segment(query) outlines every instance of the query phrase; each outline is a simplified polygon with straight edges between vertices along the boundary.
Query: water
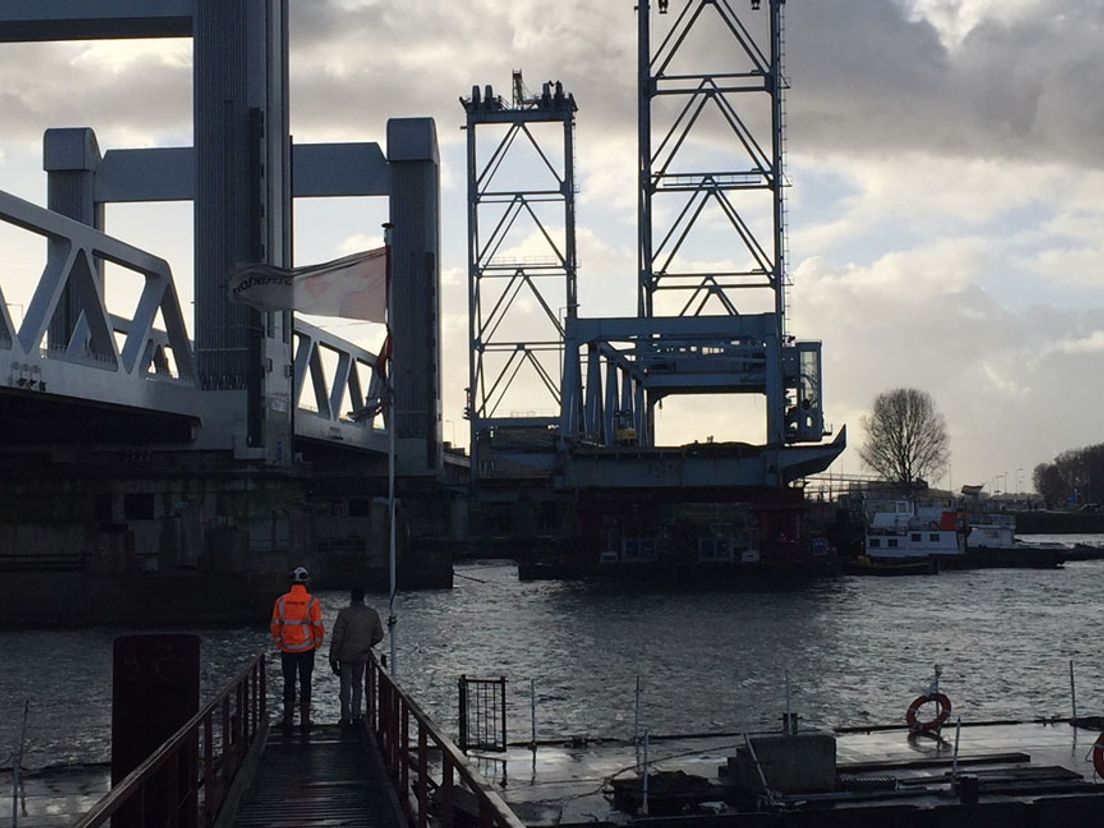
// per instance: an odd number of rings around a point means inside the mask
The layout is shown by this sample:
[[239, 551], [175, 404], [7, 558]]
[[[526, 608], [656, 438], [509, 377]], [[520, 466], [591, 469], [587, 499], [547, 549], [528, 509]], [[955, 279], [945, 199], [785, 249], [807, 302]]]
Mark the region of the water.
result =
[[1097, 546], [1104, 546], [1104, 535], [1098, 534], [1017, 534], [1016, 537], [1026, 543], [1059, 543], [1064, 545], [1085, 544]]
[[[512, 563], [490, 562], [459, 565], [455, 589], [402, 596], [398, 631], [400, 680], [449, 734], [456, 734], [456, 680], [461, 673], [508, 677], [510, 739], [529, 739], [529, 679], [535, 679], [539, 739], [575, 735], [629, 737], [632, 730], [635, 677], [642, 680], [642, 722], [655, 734], [774, 727], [784, 707], [783, 672], [790, 670], [795, 705], [809, 727], [900, 722], [911, 699], [926, 687], [934, 661], [943, 665], [943, 687], [965, 720], [1069, 715], [1068, 659], [1076, 660], [1079, 711], [1104, 712], [1104, 671], [1097, 632], [1104, 584], [1104, 562], [1074, 563], [1055, 571], [983, 570], [904, 578], [840, 578], [785, 592], [718, 592], [632, 591], [575, 582], [518, 583]], [[4, 668], [0, 672], [0, 764], [14, 745], [23, 698], [32, 700], [26, 766], [107, 761], [109, 755], [111, 652], [113, 637], [136, 630], [0, 631]], [[266, 618], [251, 628], [191, 630], [202, 637], [202, 696], [206, 699], [240, 669], [249, 655], [267, 646]], [[321, 658], [314, 673], [315, 719], [337, 720], [337, 681]], [[327, 629], [346, 600], [343, 593], [322, 593]], [[270, 665], [274, 691], [279, 688], [278, 665]], [[383, 599], [369, 596], [384, 615]]]

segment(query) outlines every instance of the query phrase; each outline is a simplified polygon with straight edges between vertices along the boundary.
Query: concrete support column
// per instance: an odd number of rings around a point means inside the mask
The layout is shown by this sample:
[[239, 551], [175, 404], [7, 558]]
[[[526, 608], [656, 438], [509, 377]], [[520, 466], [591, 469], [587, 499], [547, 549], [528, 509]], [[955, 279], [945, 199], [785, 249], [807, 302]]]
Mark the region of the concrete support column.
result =
[[[94, 131], [89, 128], [58, 128], [45, 131], [43, 143], [43, 166], [47, 174], [47, 208], [75, 220], [102, 230], [104, 226], [104, 205], [97, 205], [94, 200], [95, 173], [102, 159]], [[51, 349], [63, 350], [67, 348], [78, 321], [73, 285], [67, 285], [58, 305], [49, 329], [47, 341]], [[69, 252], [65, 243], [50, 239], [47, 244], [47, 267], [62, 266]], [[97, 282], [102, 286], [102, 267], [97, 266]]]
[[390, 219], [394, 227], [392, 233], [392, 329], [393, 343], [391, 377], [396, 396], [396, 426], [402, 472], [411, 474], [439, 469], [442, 465], [441, 416], [440, 279], [440, 181], [438, 145], [434, 120], [426, 118], [389, 119], [387, 126], [387, 150], [391, 173]]
[[205, 391], [222, 392], [231, 432], [226, 441], [235, 447], [261, 450], [268, 463], [291, 462], [291, 375], [290, 314], [263, 314], [230, 300], [225, 286], [230, 272], [239, 264], [259, 261], [282, 266], [290, 264], [291, 220], [288, 121], [288, 45], [286, 0], [196, 0], [194, 25], [195, 235], [195, 346], [198, 372]]

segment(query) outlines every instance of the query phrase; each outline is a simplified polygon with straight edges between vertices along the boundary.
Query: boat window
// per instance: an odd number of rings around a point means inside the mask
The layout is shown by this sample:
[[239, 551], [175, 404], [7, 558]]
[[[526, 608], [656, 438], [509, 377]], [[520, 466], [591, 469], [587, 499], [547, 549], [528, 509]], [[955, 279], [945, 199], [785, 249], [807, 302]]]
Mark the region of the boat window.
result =
[[898, 545], [897, 539], [888, 539], [887, 546], [891, 548], [896, 548]]
[[933, 533], [929, 535], [929, 540], [933, 542], [937, 542], [939, 540], [939, 536], [938, 533]]
[[912, 533], [911, 536], [911, 542], [919, 542], [923, 539], [920, 533]]
[[880, 539], [876, 538], [871, 538], [869, 541], [869, 546], [872, 548], [880, 548]]

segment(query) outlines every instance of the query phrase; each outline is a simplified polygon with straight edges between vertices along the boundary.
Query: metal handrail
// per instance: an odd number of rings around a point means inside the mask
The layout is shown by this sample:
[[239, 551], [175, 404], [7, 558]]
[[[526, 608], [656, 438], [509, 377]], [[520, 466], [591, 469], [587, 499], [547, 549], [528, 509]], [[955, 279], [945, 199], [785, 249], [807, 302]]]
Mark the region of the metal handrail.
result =
[[[145, 824], [144, 807], [147, 792], [160, 788], [170, 806], [165, 825], [213, 825], [234, 779], [252, 745], [267, 722], [265, 656], [263, 652], [256, 655], [242, 672], [222, 691], [117, 785], [76, 823], [76, 828], [92, 828], [106, 824], [111, 817], [125, 808], [135, 808], [132, 814], [136, 824]], [[219, 738], [215, 739], [215, 718], [220, 721]], [[201, 733], [203, 752], [199, 752]]]
[[[399, 687], [373, 656], [367, 668], [369, 717], [385, 767], [396, 790], [409, 828], [427, 828], [429, 820], [430, 788], [439, 789], [441, 812], [438, 818], [442, 828], [452, 828], [455, 824], [456, 800], [454, 790], [458, 780], [473, 795], [477, 803], [479, 828], [526, 828], [523, 823], [458, 747], [436, 727], [425, 712]], [[431, 750], [440, 752], [440, 780], [430, 780], [429, 755]]]

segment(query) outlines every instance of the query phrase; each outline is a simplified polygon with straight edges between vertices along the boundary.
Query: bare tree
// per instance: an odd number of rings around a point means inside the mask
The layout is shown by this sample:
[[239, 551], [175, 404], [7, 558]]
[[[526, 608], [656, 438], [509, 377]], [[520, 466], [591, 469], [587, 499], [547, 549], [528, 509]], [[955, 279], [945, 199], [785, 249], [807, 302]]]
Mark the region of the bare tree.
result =
[[861, 419], [866, 432], [866, 443], [858, 451], [864, 463], [887, 480], [899, 484], [908, 491], [919, 481], [938, 478], [949, 462], [949, 441], [944, 418], [936, 409], [933, 398], [926, 392], [910, 388], [897, 388], [878, 395], [873, 402], [870, 415]]

